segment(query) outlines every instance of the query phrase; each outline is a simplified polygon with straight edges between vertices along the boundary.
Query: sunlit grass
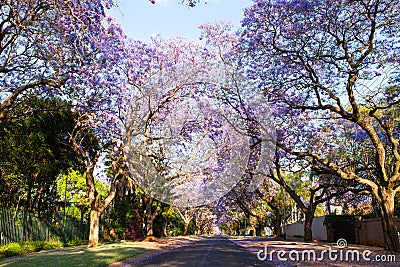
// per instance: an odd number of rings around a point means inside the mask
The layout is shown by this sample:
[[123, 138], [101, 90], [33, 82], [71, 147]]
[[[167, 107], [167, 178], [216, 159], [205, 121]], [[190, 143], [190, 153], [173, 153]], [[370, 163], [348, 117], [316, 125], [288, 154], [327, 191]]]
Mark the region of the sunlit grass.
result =
[[124, 243], [117, 243], [100, 245], [100, 246], [92, 248], [88, 248], [85, 246], [71, 247], [47, 251], [43, 251], [25, 256], [0, 259], [0, 266], [22, 266], [20, 267], [29, 266], [61, 267], [84, 266], [105, 266], [114, 262], [131, 257], [146, 251], [146, 250], [140, 247], [140, 243], [136, 242], [128, 242]]

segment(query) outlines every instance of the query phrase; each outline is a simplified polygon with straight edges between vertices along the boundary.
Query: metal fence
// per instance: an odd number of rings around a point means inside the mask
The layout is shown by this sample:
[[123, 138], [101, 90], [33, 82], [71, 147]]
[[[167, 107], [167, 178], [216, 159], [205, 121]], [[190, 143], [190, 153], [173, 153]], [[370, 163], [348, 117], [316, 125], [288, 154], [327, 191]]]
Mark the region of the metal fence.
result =
[[54, 238], [58, 238], [65, 241], [68, 240], [88, 240], [89, 224], [66, 218], [62, 212], [56, 212], [48, 219], [40, 218], [34, 214], [27, 212], [24, 210], [9, 210], [3, 207], [0, 207], [0, 245], [5, 245], [12, 242], [43, 240], [48, 240]]

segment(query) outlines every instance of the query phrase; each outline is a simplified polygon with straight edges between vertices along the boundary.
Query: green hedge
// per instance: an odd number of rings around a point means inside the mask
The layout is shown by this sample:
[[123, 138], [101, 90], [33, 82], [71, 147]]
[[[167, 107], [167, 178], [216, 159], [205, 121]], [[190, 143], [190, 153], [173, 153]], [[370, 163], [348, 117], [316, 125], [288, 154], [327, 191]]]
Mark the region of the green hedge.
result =
[[64, 243], [59, 240], [53, 239], [54, 240], [40, 241], [17, 242], [7, 244], [7, 245], [0, 246], [0, 258], [8, 257], [13, 256], [30, 253], [33, 252], [37, 252], [43, 250], [47, 250], [64, 247]]
[[71, 246], [75, 246], [80, 245], [87, 244], [87, 241], [81, 240], [70, 240], [65, 243], [58, 239], [52, 239], [44, 241], [38, 241], [16, 242], [10, 243], [6, 245], [0, 246], [0, 258], [2, 258], [20, 255], [36, 252], [44, 250], [49, 250], [54, 249]]

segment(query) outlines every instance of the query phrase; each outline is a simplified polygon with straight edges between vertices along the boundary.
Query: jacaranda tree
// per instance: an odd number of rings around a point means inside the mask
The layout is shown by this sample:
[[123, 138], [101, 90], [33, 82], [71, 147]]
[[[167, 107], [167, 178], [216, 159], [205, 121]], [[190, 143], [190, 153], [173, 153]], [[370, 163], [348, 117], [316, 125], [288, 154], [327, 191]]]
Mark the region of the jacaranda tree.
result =
[[[246, 62], [251, 69], [249, 74], [260, 81], [260, 86], [273, 104], [276, 115], [282, 121], [278, 130], [278, 146], [288, 153], [308, 159], [319, 169], [344, 179], [353, 180], [366, 187], [380, 205], [385, 243], [385, 248], [392, 251], [399, 251], [400, 247], [394, 215], [395, 196], [400, 190], [400, 163], [398, 117], [394, 115], [399, 106], [399, 75], [400, 5], [398, 1], [383, 0], [333, 1], [322, 0], [318, 1], [304, 0], [293, 1], [285, 0], [255, 0], [253, 6], [245, 11], [242, 47], [247, 56]], [[343, 143], [336, 142], [338, 136], [346, 130], [342, 125], [350, 125], [356, 133], [348, 138], [365, 138], [373, 148], [373, 160], [367, 165], [346, 155], [353, 155]], [[363, 175], [365, 170], [373, 170], [374, 176]], [[336, 156], [333, 151], [341, 151], [341, 157]]]
[[[126, 116], [126, 108], [129, 101], [129, 91], [126, 85], [125, 73], [128, 56], [126, 49], [126, 38], [118, 24], [110, 18], [104, 18], [102, 22], [102, 28], [93, 40], [93, 56], [95, 60], [89, 65], [85, 69], [71, 86], [73, 93], [69, 95], [74, 104], [74, 108], [79, 115], [76, 126], [70, 134], [69, 140], [81, 164], [85, 166], [86, 188], [90, 204], [90, 223], [89, 246], [94, 246], [98, 244], [100, 216], [112, 201], [120, 184], [126, 177], [126, 166], [123, 161], [123, 148], [122, 143], [124, 116]], [[105, 155], [109, 155], [112, 162], [112, 174], [108, 177], [110, 184], [110, 189], [107, 196], [101, 200], [96, 184], [95, 169], [99, 167]]]
[[94, 52], [97, 48], [93, 41], [99, 34], [103, 27], [102, 22], [105, 6], [110, 6], [111, 1], [74, 1], [54, 0], [50, 1], [34, 0], [7, 0], [0, 3], [0, 81], [1, 85], [0, 122], [4, 121], [8, 112], [26, 96], [30, 94], [40, 95], [49, 94], [67, 95], [71, 93], [71, 87], [79, 77], [96, 60]]

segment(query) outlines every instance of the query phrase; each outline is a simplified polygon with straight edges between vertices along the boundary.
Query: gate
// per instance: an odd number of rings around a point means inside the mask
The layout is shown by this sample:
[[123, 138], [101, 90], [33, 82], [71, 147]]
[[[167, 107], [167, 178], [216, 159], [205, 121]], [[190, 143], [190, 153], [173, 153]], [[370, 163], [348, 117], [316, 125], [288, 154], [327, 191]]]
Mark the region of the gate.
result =
[[355, 244], [355, 232], [356, 228], [354, 216], [338, 215], [326, 215], [324, 223], [327, 229], [327, 236], [328, 242], [337, 242], [337, 240], [342, 238], [346, 240], [348, 244]]

